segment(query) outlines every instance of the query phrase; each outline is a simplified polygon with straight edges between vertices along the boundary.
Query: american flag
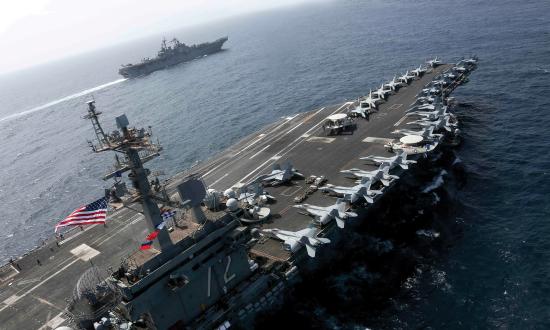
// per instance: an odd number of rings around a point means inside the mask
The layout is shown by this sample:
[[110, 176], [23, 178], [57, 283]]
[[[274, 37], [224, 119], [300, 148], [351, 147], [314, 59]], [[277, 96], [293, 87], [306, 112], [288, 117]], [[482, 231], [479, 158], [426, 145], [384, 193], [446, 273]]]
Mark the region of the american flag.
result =
[[96, 224], [103, 224], [106, 222], [107, 208], [108, 199], [105, 196], [87, 205], [81, 207], [72, 212], [72, 213], [63, 220], [56, 225], [55, 230], [56, 232], [60, 227], [71, 226], [87, 225]]

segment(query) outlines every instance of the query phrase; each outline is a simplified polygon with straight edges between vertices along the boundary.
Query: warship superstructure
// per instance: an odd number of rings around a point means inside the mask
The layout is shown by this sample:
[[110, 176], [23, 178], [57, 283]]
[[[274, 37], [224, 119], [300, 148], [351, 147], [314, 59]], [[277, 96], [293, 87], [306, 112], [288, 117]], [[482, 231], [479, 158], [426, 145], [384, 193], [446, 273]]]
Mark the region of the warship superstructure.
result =
[[155, 71], [167, 68], [174, 65], [221, 51], [222, 45], [228, 40], [227, 36], [214, 41], [188, 46], [175, 38], [170, 41], [171, 45], [168, 45], [166, 39], [162, 39], [161, 48], [155, 58], [145, 58], [139, 63], [122, 65], [118, 73], [126, 78], [133, 78], [145, 75]]
[[[284, 289], [299, 281], [301, 273], [313, 271], [319, 264], [331, 261], [339, 243], [356, 224], [368, 220], [366, 214], [397, 185], [412, 166], [430, 166], [426, 161], [435, 149], [456, 145], [459, 140], [458, 122], [449, 103], [449, 94], [468, 79], [468, 75], [477, 67], [477, 58], [470, 58], [451, 64], [433, 63], [382, 86], [379, 94], [286, 117], [250, 136], [213, 158], [167, 180], [159, 181], [157, 172], [144, 168], [144, 164], [160, 154], [162, 147], [152, 137], [152, 130], [132, 128], [124, 114], [116, 118], [117, 130], [106, 134], [93, 101], [89, 102], [86, 116], [92, 123], [96, 138], [90, 145], [94, 152], [116, 152], [115, 165], [103, 178], [115, 182], [105, 193], [113, 209], [108, 226], [99, 225], [67, 232], [61, 240], [52, 241], [3, 267], [0, 272], [0, 324], [7, 329], [51, 329], [64, 325], [75, 328], [96, 329], [226, 329], [236, 325], [247, 328], [259, 311], [275, 307], [282, 302]], [[155, 230], [159, 232], [151, 249], [139, 250], [140, 244], [147, 234]]]

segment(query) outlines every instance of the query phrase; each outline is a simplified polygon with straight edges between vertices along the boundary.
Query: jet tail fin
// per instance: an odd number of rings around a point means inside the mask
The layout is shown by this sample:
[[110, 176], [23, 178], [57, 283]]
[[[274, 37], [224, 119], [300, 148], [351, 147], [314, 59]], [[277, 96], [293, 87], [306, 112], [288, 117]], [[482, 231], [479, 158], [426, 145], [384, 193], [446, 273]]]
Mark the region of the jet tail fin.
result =
[[312, 258], [314, 258], [316, 254], [316, 248], [313, 246], [307, 243], [305, 245], [307, 252], [308, 255]]

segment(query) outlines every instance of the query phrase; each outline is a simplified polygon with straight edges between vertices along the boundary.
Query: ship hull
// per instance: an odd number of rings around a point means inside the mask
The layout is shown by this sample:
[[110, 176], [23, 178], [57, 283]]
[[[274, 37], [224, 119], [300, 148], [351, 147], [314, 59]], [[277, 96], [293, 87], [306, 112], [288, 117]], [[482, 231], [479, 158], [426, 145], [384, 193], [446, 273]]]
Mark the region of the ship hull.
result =
[[190, 47], [188, 52], [178, 53], [168, 57], [154, 59], [145, 63], [124, 66], [119, 69], [119, 74], [126, 78], [134, 78], [146, 75], [156, 71], [168, 68], [178, 64], [186, 62], [221, 51], [223, 45], [229, 38], [221, 38], [213, 42]]

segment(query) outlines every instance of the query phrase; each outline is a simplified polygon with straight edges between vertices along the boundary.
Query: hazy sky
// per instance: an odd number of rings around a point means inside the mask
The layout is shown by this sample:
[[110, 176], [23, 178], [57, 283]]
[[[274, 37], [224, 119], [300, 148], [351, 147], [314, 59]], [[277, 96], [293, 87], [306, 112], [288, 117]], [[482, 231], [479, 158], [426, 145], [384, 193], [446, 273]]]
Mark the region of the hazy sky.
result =
[[0, 0], [0, 73], [10, 71], [94, 49], [147, 35], [245, 13], [302, 3], [317, 0], [104, 0]]

